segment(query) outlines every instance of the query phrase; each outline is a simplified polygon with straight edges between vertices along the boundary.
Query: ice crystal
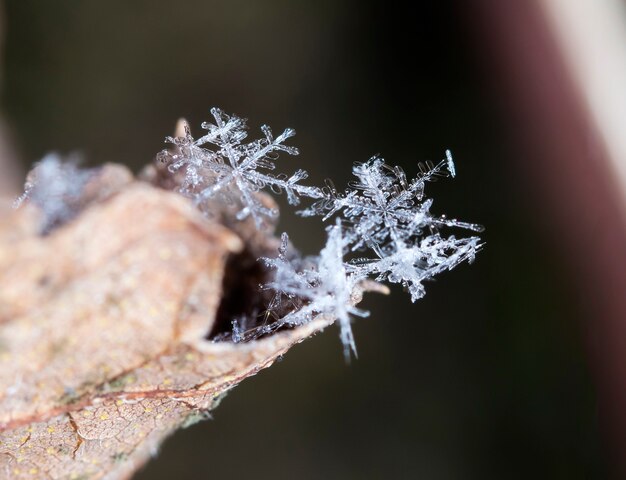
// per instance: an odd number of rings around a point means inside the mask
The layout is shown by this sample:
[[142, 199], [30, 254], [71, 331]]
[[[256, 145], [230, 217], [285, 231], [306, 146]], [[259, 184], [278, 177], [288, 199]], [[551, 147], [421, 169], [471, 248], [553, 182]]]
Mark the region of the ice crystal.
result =
[[480, 226], [432, 215], [430, 211], [432, 200], [424, 198], [426, 182], [456, 173], [451, 153], [447, 150], [446, 159], [435, 165], [429, 163], [420, 165], [420, 174], [409, 183], [402, 168], [387, 166], [381, 158], [375, 157], [366, 163], [354, 165], [353, 173], [357, 179], [350, 184], [351, 188], [340, 194], [334, 187], [328, 187], [323, 191], [324, 197], [309, 208], [300, 212], [303, 216], [322, 215], [325, 220], [336, 214], [341, 215], [347, 228], [345, 233], [346, 243], [351, 251], [368, 250], [372, 256], [350, 261], [350, 268], [364, 277], [373, 275], [377, 280], [403, 284], [409, 291], [413, 302], [424, 295], [423, 283], [442, 271], [451, 269], [465, 260], [472, 261], [481, 244], [478, 237], [457, 239], [453, 236], [443, 238], [439, 231], [442, 227], [456, 227], [477, 231], [482, 230]]
[[[472, 261], [481, 244], [478, 237], [459, 238], [441, 235], [442, 228], [454, 227], [476, 231], [482, 230], [481, 226], [433, 215], [430, 211], [433, 201], [425, 197], [425, 184], [440, 177], [454, 176], [456, 172], [451, 153], [447, 150], [446, 159], [435, 165], [428, 163], [419, 165], [420, 173], [414, 180], [408, 181], [402, 168], [387, 166], [382, 159], [376, 157], [363, 164], [356, 164], [352, 170], [356, 178], [342, 194], [329, 182], [318, 200], [310, 207], [300, 212], [304, 216], [322, 215], [324, 220], [336, 215], [335, 225], [329, 228], [327, 242], [320, 255], [309, 260], [309, 265], [303, 268], [300, 260], [291, 261], [285, 256], [286, 244], [281, 247], [279, 256], [275, 259], [264, 259], [265, 263], [275, 270], [275, 278], [266, 287], [273, 289], [276, 293], [268, 309], [281, 304], [283, 297], [305, 299], [304, 305], [275, 322], [275, 326], [306, 323], [319, 314], [333, 315], [339, 322], [345, 353], [356, 352], [350, 322], [350, 314], [364, 316], [368, 313], [354, 307], [351, 298], [367, 278], [401, 284], [409, 291], [413, 302], [425, 295], [423, 282], [466, 261]], [[345, 260], [344, 256], [356, 251], [366, 251], [365, 256]]]
[[295, 133], [289, 128], [276, 138], [267, 126], [261, 127], [265, 138], [245, 143], [247, 128], [244, 120], [215, 108], [211, 110], [216, 123], [203, 123], [207, 135], [195, 140], [186, 126], [183, 136], [166, 138], [175, 147], [173, 151], [164, 150], [159, 156], [173, 174], [181, 175], [180, 190], [192, 198], [206, 214], [216, 209], [229, 208], [235, 219], [242, 220], [251, 216], [259, 228], [278, 213], [263, 204], [257, 192], [267, 186], [276, 193], [286, 192], [289, 203], [297, 205], [301, 197], [313, 198], [313, 204], [298, 213], [304, 216], [322, 216], [325, 221], [335, 216], [335, 224], [328, 229], [327, 243], [318, 256], [303, 258], [293, 252], [288, 253], [288, 237], [284, 233], [277, 257], [261, 259], [273, 273], [273, 278], [260, 287], [266, 292], [273, 292], [260, 322], [253, 318], [232, 319], [232, 331], [219, 336], [239, 342], [256, 338], [281, 328], [306, 323], [321, 314], [338, 319], [345, 352], [356, 351], [349, 316], [368, 314], [353, 306], [353, 298], [366, 279], [400, 284], [408, 290], [413, 302], [425, 295], [423, 283], [465, 261], [472, 261], [481, 244], [478, 237], [458, 238], [442, 234], [444, 229], [453, 228], [480, 231], [480, 226], [431, 214], [432, 200], [425, 197], [426, 184], [439, 178], [456, 176], [456, 168], [450, 151], [446, 151], [445, 159], [435, 165], [430, 162], [418, 164], [419, 174], [411, 181], [401, 168], [388, 166], [382, 158], [376, 157], [353, 167], [354, 180], [344, 192], [339, 192], [329, 180], [324, 188], [301, 185], [308, 173], [298, 169], [292, 176], [272, 174], [279, 151], [294, 155], [299, 151], [283, 143]]
[[42, 234], [46, 234], [56, 227], [70, 220], [78, 213], [81, 194], [86, 184], [95, 172], [91, 169], [82, 169], [78, 167], [78, 160], [74, 156], [64, 161], [58, 154], [50, 153], [37, 163], [27, 178], [24, 188], [24, 193], [16, 200], [14, 205], [16, 208], [26, 201], [32, 202], [43, 212], [40, 229]]
[[268, 186], [275, 194], [285, 192], [290, 205], [298, 205], [300, 196], [321, 198], [321, 191], [317, 188], [298, 184], [309, 175], [301, 168], [291, 175], [269, 173], [276, 168], [275, 162], [280, 152], [297, 156], [298, 150], [294, 147], [285, 145], [284, 141], [295, 135], [294, 129], [287, 129], [275, 138], [267, 124], [261, 127], [264, 138], [243, 143], [247, 136], [247, 128], [245, 120], [235, 116], [228, 115], [218, 108], [212, 108], [211, 112], [215, 123], [206, 122], [201, 125], [208, 132], [199, 139], [194, 139], [186, 125], [184, 135], [179, 137], [167, 137], [165, 141], [174, 145], [174, 151], [164, 150], [159, 154], [159, 159], [167, 163], [170, 171], [174, 173], [183, 171], [184, 175], [181, 187], [181, 192], [193, 198], [203, 211], [208, 213], [211, 209], [212, 201], [217, 200], [223, 205], [231, 206], [237, 220], [243, 220], [249, 216], [253, 218], [258, 228], [262, 227], [267, 219], [277, 217], [277, 211], [264, 205], [256, 194], [260, 190]]
[[266, 265], [274, 269], [274, 280], [265, 286], [277, 292], [272, 302], [274, 307], [286, 299], [291, 303], [296, 299], [303, 304], [274, 323], [274, 328], [285, 325], [295, 326], [307, 323], [319, 315], [324, 315], [335, 318], [339, 322], [341, 339], [344, 346], [344, 353], [348, 359], [351, 351], [356, 354], [356, 349], [351, 327], [351, 315], [366, 317], [368, 312], [353, 306], [353, 296], [363, 278], [361, 272], [348, 270], [348, 266], [343, 259], [346, 246], [346, 241], [342, 234], [341, 224], [338, 222], [327, 230], [328, 236], [326, 244], [318, 256], [305, 259], [288, 260], [285, 255], [288, 236], [283, 234], [281, 252], [276, 259], [264, 258]]

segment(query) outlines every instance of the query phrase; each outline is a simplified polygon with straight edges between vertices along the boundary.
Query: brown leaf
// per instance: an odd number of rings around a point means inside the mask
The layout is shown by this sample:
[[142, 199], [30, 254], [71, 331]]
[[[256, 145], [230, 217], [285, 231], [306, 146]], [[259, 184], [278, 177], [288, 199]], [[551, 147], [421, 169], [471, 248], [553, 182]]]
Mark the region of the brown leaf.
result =
[[246, 344], [215, 343], [205, 340], [212, 327], [220, 300], [226, 257], [244, 247], [239, 237], [224, 227], [206, 220], [181, 196], [134, 181], [119, 167], [109, 166], [99, 176], [98, 185], [88, 188], [89, 204], [79, 217], [44, 237], [38, 236], [38, 211], [27, 206], [0, 218], [0, 475], [4, 478], [127, 478], [154, 453], [162, 440], [176, 429], [201, 419], [215, 406], [221, 395], [245, 378], [266, 367], [295, 344], [332, 322], [321, 318], [305, 326]]

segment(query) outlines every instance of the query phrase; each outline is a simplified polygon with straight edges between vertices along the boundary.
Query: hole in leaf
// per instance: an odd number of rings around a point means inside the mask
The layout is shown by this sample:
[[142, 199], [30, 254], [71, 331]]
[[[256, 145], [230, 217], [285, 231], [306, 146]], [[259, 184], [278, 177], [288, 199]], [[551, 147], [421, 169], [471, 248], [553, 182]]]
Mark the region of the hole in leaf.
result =
[[257, 261], [257, 256], [252, 254], [248, 247], [242, 253], [231, 255], [226, 263], [222, 289], [222, 298], [217, 311], [215, 324], [208, 337], [209, 340], [229, 340], [233, 330], [233, 320], [238, 322], [247, 329], [255, 327], [259, 316], [263, 316], [267, 304], [269, 300], [267, 292], [260, 291], [259, 286], [267, 282], [271, 273], [261, 262]]
[[242, 253], [232, 255], [227, 259], [222, 287], [222, 298], [216, 313], [216, 320], [212, 331], [208, 334], [207, 339], [218, 342], [223, 341], [231, 341], [238, 342], [247, 341], [266, 336], [279, 330], [288, 329], [290, 325], [280, 324], [279, 320], [295, 309], [300, 307], [304, 301], [297, 299], [276, 303], [275, 292], [270, 289], [264, 289], [260, 287], [272, 281], [274, 276], [274, 270], [266, 266], [263, 262], [258, 260], [262, 256], [275, 256], [277, 252], [260, 254], [257, 250], [253, 251], [248, 244]]

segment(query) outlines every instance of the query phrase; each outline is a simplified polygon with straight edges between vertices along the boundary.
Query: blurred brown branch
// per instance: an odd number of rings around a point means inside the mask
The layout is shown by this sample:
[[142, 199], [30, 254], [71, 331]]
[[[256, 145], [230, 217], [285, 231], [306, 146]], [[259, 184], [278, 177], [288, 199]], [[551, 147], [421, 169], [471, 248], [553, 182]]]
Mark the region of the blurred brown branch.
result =
[[[0, 202], [3, 197], [13, 196], [18, 193], [20, 185], [19, 179], [23, 177], [23, 172], [20, 172], [13, 144], [10, 138], [9, 131], [5, 120], [0, 114]], [[3, 79], [3, 69], [2, 54], [3, 50], [5, 26], [4, 2], [0, 2], [0, 85]]]
[[3, 119], [0, 117], [0, 198], [5, 197], [11, 197], [17, 195], [20, 189], [20, 185], [19, 178], [22, 176], [16, 158], [15, 153], [8, 138], [6, 125]]
[[586, 317], [584, 330], [598, 391], [601, 418], [620, 479], [626, 472], [626, 315], [626, 137], [626, 19], [625, 5], [617, 0], [535, 0], [524, 2], [495, 2], [480, 0], [477, 33], [482, 48], [491, 54], [493, 61], [491, 65], [509, 103], [505, 107], [516, 118], [511, 122], [522, 127], [515, 133], [521, 147], [520, 170], [531, 177], [534, 189], [525, 193], [538, 196], [537, 204], [546, 228], [552, 236], [556, 252], [565, 256]]

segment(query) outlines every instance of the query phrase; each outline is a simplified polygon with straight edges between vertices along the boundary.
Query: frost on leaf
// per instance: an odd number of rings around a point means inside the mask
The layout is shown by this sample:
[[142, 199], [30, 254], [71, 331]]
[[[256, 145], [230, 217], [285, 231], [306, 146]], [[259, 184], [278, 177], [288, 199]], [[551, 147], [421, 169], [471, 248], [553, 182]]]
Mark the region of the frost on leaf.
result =
[[251, 216], [259, 229], [267, 219], [275, 218], [279, 212], [264, 205], [256, 194], [267, 186], [275, 193], [285, 192], [290, 204], [297, 205], [301, 195], [317, 198], [321, 197], [321, 191], [314, 187], [303, 186], [298, 183], [309, 175], [303, 170], [298, 170], [291, 175], [273, 173], [280, 152], [297, 155], [298, 149], [284, 144], [286, 140], [295, 135], [295, 130], [287, 129], [275, 138], [268, 126], [261, 126], [264, 138], [245, 143], [247, 127], [244, 119], [229, 115], [214, 107], [211, 111], [215, 123], [205, 122], [201, 127], [208, 132], [200, 138], [194, 139], [186, 125], [183, 136], [166, 138], [174, 147], [173, 151], [163, 150], [158, 157], [172, 173], [183, 172], [180, 191], [192, 198], [204, 213], [209, 214], [216, 208], [222, 212], [227, 205], [238, 221]]
[[26, 201], [28, 201], [36, 205], [43, 213], [40, 230], [42, 234], [46, 234], [56, 227], [72, 219], [80, 209], [80, 200], [85, 186], [94, 174], [95, 170], [79, 168], [77, 159], [73, 158], [64, 161], [59, 155], [52, 153], [45, 156], [33, 169], [28, 176], [25, 185], [25, 191], [15, 202], [16, 208]]

